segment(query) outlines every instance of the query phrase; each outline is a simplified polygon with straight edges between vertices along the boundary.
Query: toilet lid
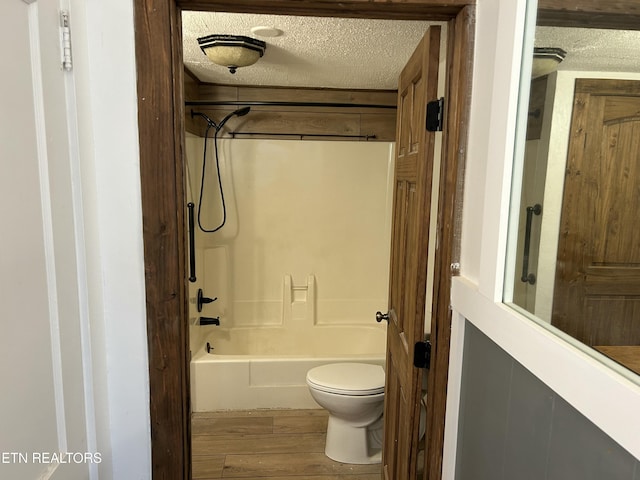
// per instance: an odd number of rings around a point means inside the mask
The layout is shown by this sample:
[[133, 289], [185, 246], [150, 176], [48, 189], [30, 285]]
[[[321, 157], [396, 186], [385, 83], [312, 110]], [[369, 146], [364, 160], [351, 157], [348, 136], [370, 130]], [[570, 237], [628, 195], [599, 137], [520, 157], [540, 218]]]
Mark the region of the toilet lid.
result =
[[347, 395], [372, 395], [384, 392], [385, 378], [384, 369], [379, 365], [356, 363], [334, 363], [313, 368], [307, 372], [307, 383], [318, 389], [326, 392]]

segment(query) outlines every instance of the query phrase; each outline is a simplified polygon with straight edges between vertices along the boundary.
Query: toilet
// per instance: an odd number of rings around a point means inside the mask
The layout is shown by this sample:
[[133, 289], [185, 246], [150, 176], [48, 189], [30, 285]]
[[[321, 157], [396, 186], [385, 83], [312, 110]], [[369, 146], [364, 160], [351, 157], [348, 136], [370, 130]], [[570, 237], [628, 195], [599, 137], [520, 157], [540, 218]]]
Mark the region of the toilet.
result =
[[383, 421], [385, 374], [383, 367], [379, 365], [356, 363], [334, 363], [313, 368], [307, 372], [306, 381], [313, 399], [329, 412], [329, 416], [325, 449], [325, 454], [335, 461], [351, 464], [373, 464], [381, 462], [381, 456], [383, 432]]

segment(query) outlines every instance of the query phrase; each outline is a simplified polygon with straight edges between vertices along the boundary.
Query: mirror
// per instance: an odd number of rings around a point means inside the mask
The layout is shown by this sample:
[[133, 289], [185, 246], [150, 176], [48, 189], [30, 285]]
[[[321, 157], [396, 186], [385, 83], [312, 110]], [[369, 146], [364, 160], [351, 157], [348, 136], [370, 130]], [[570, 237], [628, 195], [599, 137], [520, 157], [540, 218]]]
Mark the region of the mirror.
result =
[[504, 302], [585, 350], [599, 352], [598, 358], [640, 383], [640, 232], [638, 221], [640, 217], [640, 31], [634, 31], [534, 25], [536, 16], [534, 11], [527, 16], [532, 21], [525, 40], [515, 156]]

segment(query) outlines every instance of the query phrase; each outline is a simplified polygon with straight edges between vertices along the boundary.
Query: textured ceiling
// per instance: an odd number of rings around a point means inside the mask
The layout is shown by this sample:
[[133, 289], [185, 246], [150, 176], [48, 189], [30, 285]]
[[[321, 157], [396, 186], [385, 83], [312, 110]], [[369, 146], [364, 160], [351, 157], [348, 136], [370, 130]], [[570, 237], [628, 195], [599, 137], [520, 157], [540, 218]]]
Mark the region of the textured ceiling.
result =
[[[397, 77], [431, 22], [309, 17], [297, 17], [185, 11], [183, 15], [183, 33], [184, 61], [187, 68], [203, 82], [233, 85], [292, 86], [330, 88], [379, 89], [397, 89]], [[209, 61], [198, 46], [197, 38], [212, 34], [228, 34], [249, 36], [265, 41], [267, 46], [264, 56], [254, 65], [238, 69], [235, 75], [230, 74], [226, 68], [218, 66]], [[251, 33], [251, 28], [259, 26], [275, 27], [284, 33], [278, 37], [259, 37]]]
[[640, 31], [625, 31], [578, 28], [536, 27], [535, 47], [558, 47], [563, 49], [568, 53], [557, 70], [593, 71], [608, 72], [640, 72]]
[[[284, 16], [184, 11], [183, 16], [183, 37], [185, 66], [202, 81], [220, 84], [237, 85], [290, 86], [325, 88], [395, 89], [399, 73], [431, 22], [311, 17], [290, 17]], [[640, 72], [640, 31], [619, 31], [575, 28], [537, 27], [535, 45], [541, 47], [561, 47], [568, 53], [566, 57], [558, 70]], [[265, 54], [255, 65], [239, 69], [235, 75], [209, 61], [198, 46], [197, 38], [212, 34], [243, 35], [261, 39], [267, 43]], [[259, 26], [275, 27], [283, 32], [280, 37], [260, 37], [253, 34], [250, 28]]]

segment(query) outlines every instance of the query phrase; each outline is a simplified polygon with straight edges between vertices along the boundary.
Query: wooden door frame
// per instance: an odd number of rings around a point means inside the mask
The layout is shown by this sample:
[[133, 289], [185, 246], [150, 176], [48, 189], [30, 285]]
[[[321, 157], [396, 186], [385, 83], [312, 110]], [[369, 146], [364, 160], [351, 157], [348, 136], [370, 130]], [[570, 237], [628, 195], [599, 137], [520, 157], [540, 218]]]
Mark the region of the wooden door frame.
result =
[[362, 0], [301, 2], [294, 0], [272, 0], [261, 2], [246, 0], [135, 0], [135, 33], [138, 80], [138, 109], [145, 264], [153, 478], [190, 478], [190, 445], [187, 286], [186, 281], [184, 193], [184, 104], [180, 9], [209, 10], [348, 17], [436, 20], [449, 22], [446, 123], [443, 146], [438, 227], [439, 247], [436, 253], [434, 304], [434, 314], [438, 319], [438, 330], [431, 333], [436, 345], [428, 386], [435, 400], [428, 425], [431, 442], [428, 479], [440, 479], [449, 352], [451, 263], [458, 260], [460, 207], [470, 101], [473, 46], [474, 0], [395, 0], [385, 3]]
[[[429, 479], [440, 478], [449, 345], [451, 264], [457, 261], [460, 238], [459, 226], [471, 91], [475, 0], [389, 0], [385, 2], [372, 2], [368, 0], [263, 0], [134, 0], [134, 14], [138, 91], [138, 115], [145, 267], [152, 448], [152, 474], [155, 479], [190, 478], [190, 447], [187, 300], [184, 211], [183, 144], [184, 119], [182, 53], [179, 8], [194, 10], [223, 10], [236, 12], [402, 19], [425, 19], [449, 21], [449, 45], [446, 124], [439, 198], [441, 213], [438, 219], [439, 248], [436, 259], [436, 283], [434, 293], [434, 313], [439, 319], [438, 329], [434, 334], [438, 347], [433, 356], [436, 367], [431, 370], [429, 384], [440, 385], [440, 389], [433, 389], [435, 414], [428, 422], [429, 433], [435, 441], [429, 453]], [[567, 26], [579, 24], [607, 28], [638, 28], [640, 17], [637, 0], [618, 0], [612, 5], [601, 5], [599, 0], [540, 0], [540, 24]]]

